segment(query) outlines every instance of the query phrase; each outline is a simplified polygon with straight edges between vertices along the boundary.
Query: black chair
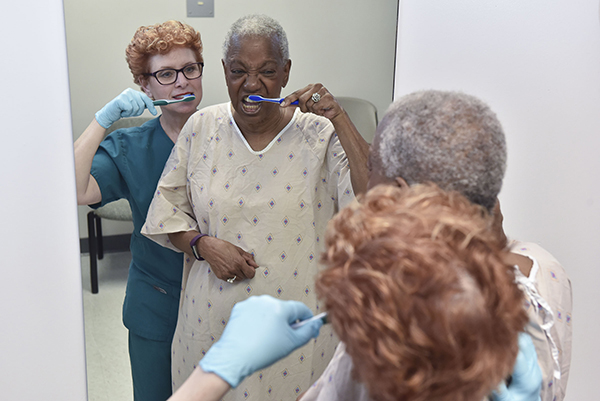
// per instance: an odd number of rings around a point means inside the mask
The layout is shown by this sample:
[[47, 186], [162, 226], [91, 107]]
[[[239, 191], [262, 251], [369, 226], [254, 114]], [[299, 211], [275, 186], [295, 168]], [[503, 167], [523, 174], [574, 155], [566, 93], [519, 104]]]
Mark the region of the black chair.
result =
[[97, 209], [90, 211], [87, 215], [88, 234], [89, 242], [90, 268], [91, 288], [93, 294], [98, 293], [98, 279], [97, 260], [103, 259], [104, 253], [104, 248], [102, 232], [102, 226], [101, 219], [128, 221], [132, 221], [132, 215], [129, 203], [126, 199], [121, 199], [107, 204]]

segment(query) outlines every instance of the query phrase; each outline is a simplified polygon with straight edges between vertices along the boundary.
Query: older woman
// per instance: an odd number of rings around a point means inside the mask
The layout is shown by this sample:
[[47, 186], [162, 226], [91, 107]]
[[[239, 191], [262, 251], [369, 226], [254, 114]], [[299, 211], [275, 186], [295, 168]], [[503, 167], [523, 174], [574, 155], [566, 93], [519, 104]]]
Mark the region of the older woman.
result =
[[[234, 304], [252, 295], [267, 294], [283, 299], [301, 300], [315, 312], [320, 308], [314, 292], [314, 281], [327, 220], [365, 188], [368, 146], [358, 133], [343, 110], [322, 85], [311, 85], [287, 97], [283, 105], [249, 101], [249, 94], [277, 99], [288, 82], [291, 66], [286, 35], [280, 25], [270, 17], [253, 15], [242, 18], [233, 24], [224, 43], [223, 66], [231, 102], [206, 108], [195, 114], [184, 128], [158, 186], [143, 232], [163, 245], [186, 252], [183, 293], [176, 333], [173, 343], [173, 378], [175, 389], [190, 375], [199, 359], [222, 333]], [[327, 365], [337, 341], [326, 328], [317, 339], [270, 368], [258, 372], [227, 396], [227, 399], [267, 398], [290, 399], [306, 389]], [[288, 107], [294, 100], [299, 100], [299, 107]]]
[[494, 212], [504, 175], [507, 155], [505, 137], [502, 127], [493, 111], [481, 100], [463, 93], [428, 90], [406, 95], [392, 104], [379, 125], [373, 143], [370, 162], [372, 168], [369, 187], [382, 183], [396, 185], [402, 187], [431, 181], [446, 190], [457, 190], [473, 202], [482, 206], [498, 220], [493, 224], [503, 246], [510, 246], [511, 252], [506, 262], [519, 267], [515, 275], [526, 297], [525, 307], [530, 317], [526, 330], [531, 336], [535, 345], [543, 375], [542, 401], [561, 401], [564, 397], [570, 365], [571, 349], [571, 323], [572, 297], [571, 284], [563, 267], [548, 253], [535, 244], [525, 243], [507, 243], [501, 227], [502, 217], [498, 209]]
[[[162, 247], [142, 236], [140, 231], [162, 170], [183, 125], [196, 110], [202, 96], [202, 44], [199, 33], [189, 26], [178, 21], [168, 21], [161, 24], [139, 27], [126, 50], [126, 58], [136, 84], [140, 85], [144, 93], [128, 89], [105, 106], [75, 143], [75, 155], [78, 203], [97, 207], [121, 198], [127, 198], [132, 208], [134, 228], [131, 241], [132, 260], [130, 266], [123, 312], [123, 322], [129, 330], [129, 348], [135, 400], [166, 400], [171, 393], [171, 344], [176, 323], [181, 284], [182, 258], [180, 254]], [[152, 100], [157, 99], [177, 100], [187, 95], [194, 95], [196, 100], [161, 106], [162, 114], [139, 127], [117, 130], [104, 139], [107, 127], [122, 117], [140, 115], [146, 107], [156, 115]]]
[[[514, 270], [502, 260], [508, 255], [498, 246], [495, 235], [487, 230], [488, 223], [480, 209], [456, 192], [448, 193], [431, 184], [414, 186], [405, 191], [389, 186], [375, 188], [366, 195], [362, 204], [355, 204], [341, 211], [331, 222], [326, 239], [327, 246], [326, 261], [330, 268], [317, 281], [317, 286], [328, 307], [335, 329], [346, 342], [339, 345], [334, 358], [319, 382], [306, 394], [305, 399], [357, 401], [362, 400], [445, 400], [480, 401], [510, 375], [510, 385], [493, 394], [493, 399], [499, 401], [539, 401], [541, 372], [538, 366], [534, 345], [528, 335], [518, 334], [528, 318], [521, 306], [523, 296], [514, 281]], [[209, 350], [192, 374], [173, 396], [172, 400], [217, 400], [231, 387], [244, 386], [244, 378], [270, 364], [316, 336], [322, 324], [321, 319], [307, 319], [300, 328], [289, 325], [297, 319], [306, 319], [312, 314], [301, 302], [280, 300], [264, 295], [236, 303], [222, 338]], [[248, 335], [253, 338], [252, 347], [247, 346]], [[519, 352], [513, 369], [513, 363], [517, 354], [517, 335]]]

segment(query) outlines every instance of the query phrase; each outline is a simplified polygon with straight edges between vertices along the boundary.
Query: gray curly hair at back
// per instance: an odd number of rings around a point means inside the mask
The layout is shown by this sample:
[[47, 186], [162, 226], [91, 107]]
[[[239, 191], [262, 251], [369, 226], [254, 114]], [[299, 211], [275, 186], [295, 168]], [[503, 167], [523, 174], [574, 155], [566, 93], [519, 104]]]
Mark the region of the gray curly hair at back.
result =
[[428, 182], [433, 182], [445, 190], [455, 190], [461, 193], [474, 203], [481, 205], [491, 212], [501, 188], [506, 166], [507, 153], [504, 132], [496, 116], [487, 105], [475, 97], [457, 92], [448, 92], [429, 90], [410, 94], [394, 102], [388, 109], [381, 123], [380, 139], [377, 151], [383, 168], [384, 175], [389, 178], [403, 177], [409, 185]]
[[281, 60], [282, 65], [289, 59], [289, 47], [286, 33], [278, 22], [274, 19], [265, 15], [254, 14], [242, 17], [232, 24], [227, 34], [222, 47], [223, 53], [223, 59], [226, 63], [230, 48], [237, 43], [241, 38], [250, 36], [271, 38], [275, 47], [280, 50]]

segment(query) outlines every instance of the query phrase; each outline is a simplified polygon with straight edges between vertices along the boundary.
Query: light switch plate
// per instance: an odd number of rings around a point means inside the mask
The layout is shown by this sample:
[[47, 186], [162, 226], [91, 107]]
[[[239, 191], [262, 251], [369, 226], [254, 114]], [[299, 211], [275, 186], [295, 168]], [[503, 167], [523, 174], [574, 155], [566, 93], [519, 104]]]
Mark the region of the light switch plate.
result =
[[187, 17], [214, 17], [214, 0], [187, 0]]

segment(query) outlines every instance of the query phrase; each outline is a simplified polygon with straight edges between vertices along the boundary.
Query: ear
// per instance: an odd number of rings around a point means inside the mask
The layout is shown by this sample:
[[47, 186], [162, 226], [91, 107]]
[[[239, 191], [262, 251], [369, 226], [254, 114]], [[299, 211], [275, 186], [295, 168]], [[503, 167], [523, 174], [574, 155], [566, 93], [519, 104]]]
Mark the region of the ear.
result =
[[292, 61], [289, 59], [288, 59], [284, 66], [284, 79], [282, 84], [282, 88], [286, 87], [287, 84], [289, 79], [289, 76], [291, 68]]
[[227, 70], [226, 66], [225, 61], [224, 59], [221, 59], [223, 70], [225, 78], [226, 84], [228, 86], [227, 74]]
[[401, 190], [405, 190], [409, 188], [409, 186], [405, 179], [401, 177], [396, 177], [394, 180], [395, 185], [401, 189]]
[[155, 100], [153, 96], [149, 87], [149, 83], [148, 79], [142, 78], [140, 80], [140, 85], [142, 90], [150, 99]]

